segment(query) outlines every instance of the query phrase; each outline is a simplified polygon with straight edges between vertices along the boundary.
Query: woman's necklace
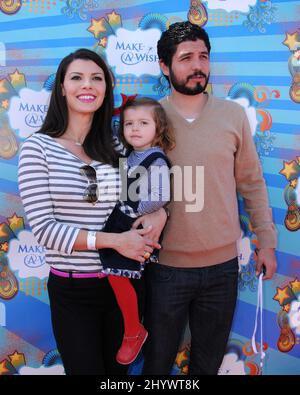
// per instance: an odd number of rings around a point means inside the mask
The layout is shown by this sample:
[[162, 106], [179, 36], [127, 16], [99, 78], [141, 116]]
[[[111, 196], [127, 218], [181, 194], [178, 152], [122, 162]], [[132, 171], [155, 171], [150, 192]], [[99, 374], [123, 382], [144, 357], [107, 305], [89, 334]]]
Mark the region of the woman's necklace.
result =
[[64, 135], [62, 138], [68, 141], [74, 142], [73, 143], [77, 146], [82, 146], [83, 142], [75, 140], [71, 138], [70, 139], [67, 135], [67, 139]]

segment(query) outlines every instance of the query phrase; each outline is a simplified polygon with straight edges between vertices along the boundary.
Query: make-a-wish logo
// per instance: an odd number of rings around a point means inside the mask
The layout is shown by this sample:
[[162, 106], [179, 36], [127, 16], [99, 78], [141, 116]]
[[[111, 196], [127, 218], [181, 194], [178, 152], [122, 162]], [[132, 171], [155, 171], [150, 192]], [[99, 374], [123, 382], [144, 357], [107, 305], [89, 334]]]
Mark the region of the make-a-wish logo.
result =
[[161, 32], [160, 30], [154, 28], [146, 30], [142, 30], [130, 31], [123, 28], [119, 28], [116, 33], [116, 35], [110, 35], [108, 39], [107, 50], [106, 49], [108, 63], [109, 63], [111, 67], [116, 67], [116, 74], [132, 74], [139, 76], [143, 74], [156, 75], [160, 74], [158, 59], [156, 48], [158, 39], [160, 38]]
[[124, 42], [120, 43], [117, 43], [117, 50], [121, 50], [124, 51], [121, 56], [121, 61], [126, 65], [135, 65], [145, 61], [148, 62], [156, 62], [158, 61], [158, 57], [157, 55], [152, 53], [153, 51], [153, 47], [151, 47], [145, 48], [144, 44], [140, 43], [125, 44]]
[[45, 261], [45, 247], [39, 245], [36, 240], [32, 232], [26, 230], [18, 232], [18, 239], [12, 239], [9, 244], [9, 250], [7, 255], [11, 269], [14, 271], [18, 271], [19, 278], [36, 277], [41, 279], [48, 276], [49, 272], [49, 267]]
[[47, 113], [48, 107], [47, 105], [39, 105], [41, 104], [36, 105], [28, 103], [20, 103], [19, 112], [25, 111], [24, 117], [25, 123], [28, 127], [34, 128], [41, 127], [44, 121], [46, 113]]
[[11, 102], [10, 108], [8, 112], [10, 123], [12, 128], [19, 130], [20, 136], [25, 138], [29, 136], [34, 132], [38, 130], [42, 125], [45, 119], [48, 109], [48, 105], [50, 96], [50, 92], [45, 90], [39, 91], [34, 91], [28, 88], [24, 88], [19, 91], [19, 97], [12, 97]]
[[45, 264], [45, 258], [44, 253], [45, 251], [43, 247], [38, 245], [31, 246], [19, 244], [18, 253], [20, 254], [24, 254], [24, 263], [27, 267], [32, 268], [37, 268]]

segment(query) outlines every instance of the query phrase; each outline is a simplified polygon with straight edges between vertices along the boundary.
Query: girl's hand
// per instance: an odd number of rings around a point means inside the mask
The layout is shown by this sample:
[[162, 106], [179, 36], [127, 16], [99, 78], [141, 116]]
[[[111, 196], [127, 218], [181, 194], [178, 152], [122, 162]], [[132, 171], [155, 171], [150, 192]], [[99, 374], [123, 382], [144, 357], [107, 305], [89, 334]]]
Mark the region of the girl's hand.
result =
[[128, 258], [136, 260], [142, 263], [145, 261], [144, 253], [152, 253], [154, 248], [160, 248], [159, 244], [152, 241], [147, 235], [152, 231], [152, 227], [148, 226], [147, 228], [143, 229], [134, 229], [117, 235], [115, 244], [113, 248], [118, 251], [122, 255], [128, 257]]

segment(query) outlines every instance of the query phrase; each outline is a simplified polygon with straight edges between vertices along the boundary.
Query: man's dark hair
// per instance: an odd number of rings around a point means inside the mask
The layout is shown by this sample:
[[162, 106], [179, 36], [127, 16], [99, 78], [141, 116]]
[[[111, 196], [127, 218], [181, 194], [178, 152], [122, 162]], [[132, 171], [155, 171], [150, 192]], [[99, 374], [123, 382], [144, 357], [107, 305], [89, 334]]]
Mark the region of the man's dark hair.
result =
[[211, 49], [210, 41], [207, 33], [204, 29], [196, 25], [189, 22], [188, 20], [184, 22], [177, 22], [170, 25], [169, 29], [162, 33], [162, 35], [157, 44], [157, 53], [159, 58], [166, 66], [171, 67], [172, 59], [176, 51], [179, 44], [186, 41], [195, 41], [199, 39], [203, 40], [209, 53]]

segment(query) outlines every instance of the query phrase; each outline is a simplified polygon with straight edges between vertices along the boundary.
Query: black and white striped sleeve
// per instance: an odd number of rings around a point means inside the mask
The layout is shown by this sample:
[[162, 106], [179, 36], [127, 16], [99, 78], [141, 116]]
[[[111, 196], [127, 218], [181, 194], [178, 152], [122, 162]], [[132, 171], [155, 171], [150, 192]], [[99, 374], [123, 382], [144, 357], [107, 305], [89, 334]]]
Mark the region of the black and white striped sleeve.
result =
[[49, 189], [49, 177], [48, 168], [45, 151], [40, 141], [33, 137], [24, 142], [20, 153], [18, 173], [19, 190], [26, 216], [33, 233], [39, 244], [49, 249], [68, 254], [72, 253], [74, 243], [80, 230], [80, 229], [58, 222], [54, 216], [53, 206]]

